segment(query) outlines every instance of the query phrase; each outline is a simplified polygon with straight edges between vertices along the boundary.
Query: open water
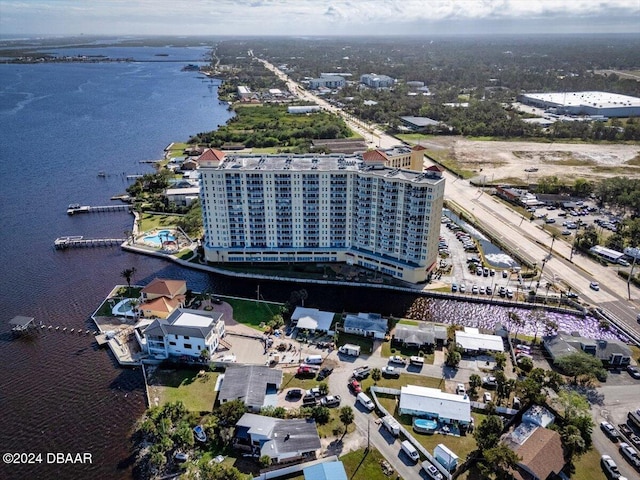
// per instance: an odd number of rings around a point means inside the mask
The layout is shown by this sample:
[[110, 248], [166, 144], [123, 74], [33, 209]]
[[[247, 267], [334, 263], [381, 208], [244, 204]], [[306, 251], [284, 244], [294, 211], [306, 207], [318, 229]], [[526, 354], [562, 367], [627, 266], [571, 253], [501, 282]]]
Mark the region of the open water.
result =
[[[150, 168], [139, 160], [158, 159], [169, 142], [186, 140], [191, 134], [214, 129], [231, 117], [226, 106], [218, 101], [215, 81], [202, 79], [198, 73], [179, 71], [183, 64], [199, 61], [206, 50], [163, 48], [120, 51], [94, 47], [89, 54], [124, 56], [148, 61], [125, 63], [16, 65], [0, 64], [0, 247], [2, 251], [0, 286], [0, 452], [29, 452], [46, 454], [42, 462], [29, 465], [0, 465], [0, 479], [46, 478], [67, 479], [93, 478], [110, 479], [131, 478], [130, 431], [146, 406], [141, 371], [119, 368], [108, 351], [98, 349], [92, 337], [50, 332], [31, 339], [13, 339], [7, 322], [16, 315], [32, 316], [43, 323], [71, 328], [95, 329], [88, 317], [115, 284], [125, 283], [119, 272], [135, 266], [134, 283], [146, 284], [156, 276], [186, 279], [191, 289], [254, 297], [259, 286], [257, 281], [236, 280], [184, 269], [158, 259], [123, 252], [116, 247], [55, 251], [52, 245], [57, 236], [72, 235], [120, 237], [131, 225], [132, 217], [122, 212], [66, 216], [67, 204], [106, 205], [114, 194], [123, 193], [128, 183], [126, 175], [148, 172]], [[360, 288], [260, 282], [259, 291], [266, 300], [287, 301], [292, 291], [305, 287], [309, 294], [307, 305], [337, 311], [368, 311], [401, 316], [409, 309], [416, 296]], [[452, 301], [430, 301], [430, 319], [485, 327], [507, 319], [507, 309]], [[598, 336], [596, 321], [554, 314], [553, 319], [566, 328]], [[91, 464], [48, 464], [46, 453], [92, 453]], [[106, 178], [96, 176], [104, 170]]]

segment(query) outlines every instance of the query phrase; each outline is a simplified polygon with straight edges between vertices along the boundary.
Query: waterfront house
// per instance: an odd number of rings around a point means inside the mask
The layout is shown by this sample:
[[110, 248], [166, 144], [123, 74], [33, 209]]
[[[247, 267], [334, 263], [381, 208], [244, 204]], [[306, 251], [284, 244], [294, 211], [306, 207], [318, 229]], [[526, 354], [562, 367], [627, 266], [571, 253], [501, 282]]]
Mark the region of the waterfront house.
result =
[[236, 424], [236, 431], [234, 439], [234, 447], [244, 450], [248, 450], [260, 457], [267, 455], [273, 463], [290, 463], [315, 459], [321, 445], [315, 421], [311, 419], [281, 419], [263, 416], [250, 413], [245, 413]]
[[344, 321], [344, 330], [346, 333], [350, 333], [378, 339], [383, 339], [387, 333], [388, 325], [387, 319], [383, 318], [380, 314], [372, 313], [358, 313], [358, 315], [348, 314]]
[[475, 355], [487, 352], [493, 353], [504, 352], [504, 342], [503, 338], [497, 335], [481, 334], [478, 328], [468, 327], [464, 327], [464, 331], [455, 331], [455, 341], [456, 345], [463, 349], [464, 353]]
[[583, 352], [592, 355], [601, 360], [605, 368], [624, 368], [631, 363], [631, 351], [625, 343], [617, 340], [595, 340], [580, 336], [579, 333], [569, 333], [562, 331], [558, 331], [557, 334], [543, 337], [543, 345], [545, 349], [551, 357], [554, 363], [564, 356], [579, 352]]
[[460, 395], [443, 392], [439, 389], [409, 385], [401, 387], [399, 410], [400, 414], [427, 418], [450, 424], [455, 423], [459, 425], [468, 425], [471, 421], [471, 405], [468, 395]]
[[396, 327], [392, 337], [392, 341], [407, 347], [426, 348], [431, 348], [437, 344], [442, 345], [447, 341], [447, 327], [423, 322], [418, 326], [399, 324]]
[[330, 329], [335, 313], [322, 311], [314, 308], [296, 307], [296, 308], [291, 317], [292, 325], [296, 325], [298, 329], [305, 329], [314, 332], [318, 331], [331, 333]]
[[210, 357], [216, 350], [221, 339], [225, 334], [225, 326], [222, 318], [223, 314], [218, 312], [179, 308], [165, 319], [161, 318], [153, 320], [143, 331], [141, 336], [135, 329], [136, 336], [143, 350], [151, 356], [158, 359], [164, 359], [174, 356], [188, 356], [197, 358], [201, 357], [204, 350], [208, 351]]
[[277, 406], [277, 392], [282, 383], [283, 377], [283, 371], [260, 365], [229, 365], [226, 370], [224, 376], [218, 395], [218, 401], [220, 404], [239, 399], [243, 401], [249, 410], [259, 412], [262, 407], [267, 406]]
[[180, 280], [172, 280], [156, 278], [141, 290], [140, 303], [137, 309], [143, 317], [150, 318], [161, 318], [165, 319], [179, 308], [184, 307], [185, 296], [187, 288], [186, 281]]
[[197, 187], [181, 188], [170, 188], [165, 190], [164, 195], [168, 202], [173, 203], [178, 206], [189, 206], [195, 201], [199, 199], [200, 187], [196, 186]]

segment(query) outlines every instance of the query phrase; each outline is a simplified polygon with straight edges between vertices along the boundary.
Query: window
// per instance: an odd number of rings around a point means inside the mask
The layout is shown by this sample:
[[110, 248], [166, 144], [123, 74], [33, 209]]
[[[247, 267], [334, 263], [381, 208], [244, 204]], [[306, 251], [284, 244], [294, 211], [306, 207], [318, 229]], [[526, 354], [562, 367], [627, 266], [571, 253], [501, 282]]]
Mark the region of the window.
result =
[[174, 341], [169, 341], [169, 345], [174, 346], [176, 346], [176, 342]]
[[186, 340], [189, 340], [191, 338], [188, 336], [184, 336], [185, 341]]
[[192, 345], [187, 343], [185, 343], [184, 346], [185, 349], [192, 349]]

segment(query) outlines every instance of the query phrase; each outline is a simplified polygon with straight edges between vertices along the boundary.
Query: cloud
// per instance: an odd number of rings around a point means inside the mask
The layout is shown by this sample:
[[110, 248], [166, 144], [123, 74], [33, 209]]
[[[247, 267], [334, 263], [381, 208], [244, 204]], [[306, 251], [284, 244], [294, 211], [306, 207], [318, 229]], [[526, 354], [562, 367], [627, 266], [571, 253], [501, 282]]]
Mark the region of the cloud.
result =
[[168, 34], [327, 34], [356, 34], [370, 32], [373, 25], [378, 33], [403, 34], [421, 33], [427, 25], [431, 31], [443, 33], [456, 33], [456, 25], [473, 26], [474, 31], [493, 31], [500, 22], [511, 25], [516, 32], [532, 32], [545, 26], [545, 20], [552, 24], [574, 26], [588, 32], [591, 23], [603, 29], [605, 24], [614, 31], [640, 32], [640, 0], [413, 0], [99, 0], [83, 1], [73, 0], [1, 0], [0, 31], [7, 33], [35, 33]]

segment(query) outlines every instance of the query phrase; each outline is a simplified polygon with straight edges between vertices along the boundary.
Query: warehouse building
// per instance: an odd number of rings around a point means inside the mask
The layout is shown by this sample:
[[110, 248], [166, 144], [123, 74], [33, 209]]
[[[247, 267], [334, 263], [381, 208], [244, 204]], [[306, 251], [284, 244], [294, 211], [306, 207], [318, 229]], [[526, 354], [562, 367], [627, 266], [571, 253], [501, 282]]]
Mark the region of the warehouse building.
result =
[[552, 113], [577, 116], [582, 115], [612, 117], [633, 117], [640, 116], [640, 98], [613, 93], [594, 91], [585, 91], [581, 92], [541, 93], [530, 93], [519, 95], [517, 100], [525, 104], [548, 110]]

